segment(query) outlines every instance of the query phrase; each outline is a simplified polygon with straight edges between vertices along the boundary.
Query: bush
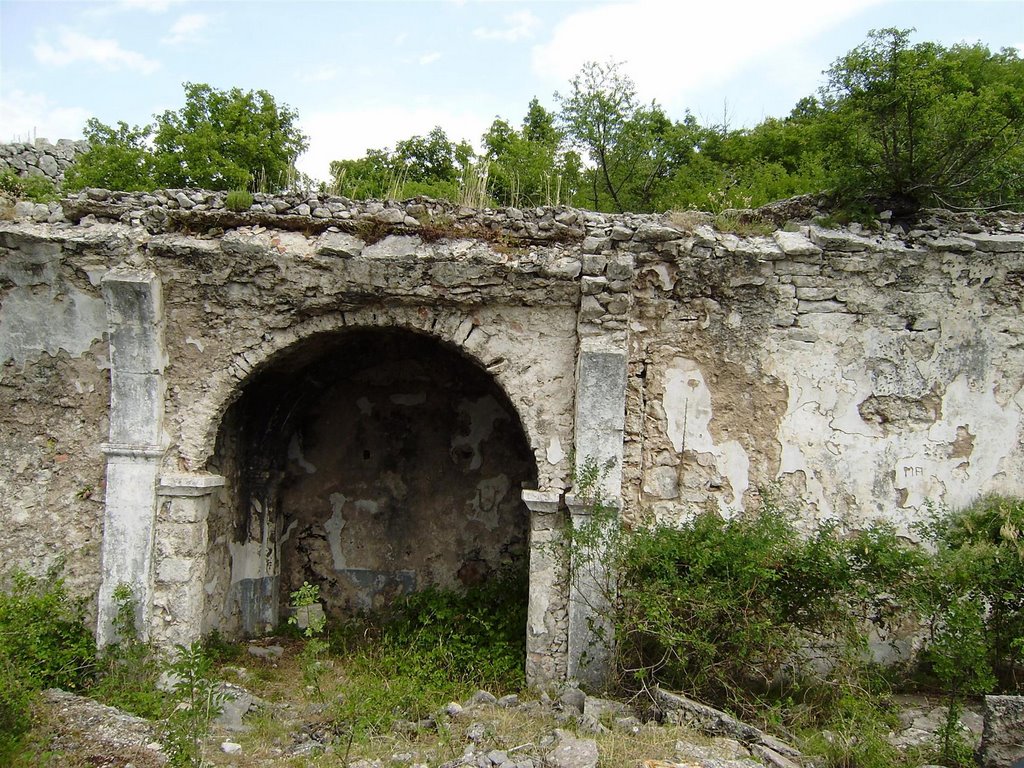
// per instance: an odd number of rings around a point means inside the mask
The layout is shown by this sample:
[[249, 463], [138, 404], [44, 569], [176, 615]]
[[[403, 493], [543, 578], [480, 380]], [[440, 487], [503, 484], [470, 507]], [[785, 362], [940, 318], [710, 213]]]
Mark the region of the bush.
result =
[[808, 748], [822, 752], [829, 766], [886, 766], [900, 764], [883, 736], [889, 731], [888, 692], [902, 670], [879, 671], [872, 665], [865, 640], [868, 628], [915, 630], [923, 634], [924, 650], [916, 661], [950, 699], [949, 716], [935, 751], [948, 765], [962, 765], [965, 753], [957, 722], [964, 697], [999, 690], [1019, 692], [1024, 648], [1024, 501], [988, 496], [963, 511], [938, 515], [921, 529], [935, 549], [911, 544], [886, 523], [851, 532], [826, 524], [807, 534], [794, 527], [794, 514], [774, 501], [770, 492], [761, 511], [727, 520], [708, 512], [679, 527], [656, 526], [616, 537], [611, 547], [619, 574], [619, 598], [614, 617], [620, 663], [626, 685], [658, 683], [753, 717], [764, 717], [766, 703], [787, 726], [812, 733], [827, 729], [835, 736], [827, 746], [811, 738]]
[[225, 198], [225, 207], [229, 210], [235, 212], [241, 212], [249, 210], [253, 203], [254, 198], [251, 193], [245, 190], [233, 190], [228, 192]]
[[82, 690], [91, 683], [94, 670], [95, 647], [92, 635], [83, 622], [83, 604], [69, 597], [59, 576], [62, 567], [59, 562], [40, 580], [19, 569], [12, 570], [4, 579], [5, 585], [0, 594], [0, 760], [15, 753], [20, 738], [30, 727], [30, 707], [33, 693], [44, 688], [59, 687], [68, 690]]
[[329, 640], [332, 651], [344, 659], [346, 684], [334, 697], [329, 713], [340, 731], [361, 738], [385, 732], [397, 718], [417, 721], [435, 712], [448, 701], [459, 700], [481, 687], [498, 692], [519, 690], [524, 683], [525, 634], [527, 581], [524, 573], [511, 571], [484, 584], [462, 591], [428, 589], [408, 596], [389, 611], [331, 629]]
[[30, 709], [32, 698], [32, 691], [13, 661], [6, 656], [0, 654], [0, 764], [7, 756], [13, 756], [20, 737], [30, 729]]
[[84, 623], [84, 604], [69, 597], [59, 576], [62, 565], [58, 564], [49, 570], [44, 578], [38, 579], [17, 568], [7, 576], [7, 590], [0, 593], [0, 657], [5, 657], [18, 671], [24, 681], [33, 689], [56, 687], [71, 691], [83, 689], [91, 683], [95, 670], [95, 644], [92, 634]]
[[45, 203], [55, 201], [60, 197], [53, 183], [47, 178], [43, 176], [19, 176], [11, 168], [0, 170], [0, 193], [14, 200], [28, 200], [38, 203]]

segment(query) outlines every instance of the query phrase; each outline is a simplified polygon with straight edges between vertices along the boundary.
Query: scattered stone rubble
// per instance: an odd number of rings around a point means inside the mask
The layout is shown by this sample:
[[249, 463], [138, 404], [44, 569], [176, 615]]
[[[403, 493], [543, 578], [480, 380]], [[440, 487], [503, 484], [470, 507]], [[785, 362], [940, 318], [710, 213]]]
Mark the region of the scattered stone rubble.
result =
[[[673, 760], [642, 759], [640, 768], [795, 768], [814, 765], [814, 760], [786, 743], [723, 712], [662, 689], [654, 690], [654, 707], [643, 714], [650, 719], [643, 723], [628, 704], [590, 696], [569, 686], [556, 699], [543, 694], [539, 700], [522, 700], [516, 694], [499, 698], [480, 690], [463, 704], [452, 702], [435, 715], [418, 722], [397, 721], [392, 730], [410, 735], [443, 728], [448, 722], [461, 721], [465, 726], [462, 754], [443, 763], [442, 768], [596, 768], [601, 756], [599, 742], [590, 736], [615, 730], [628, 736], [659, 727], [658, 722], [689, 727], [696, 737], [676, 742]], [[148, 768], [167, 762], [153, 724], [73, 694], [51, 689], [43, 695], [56, 734], [51, 747], [90, 755], [97, 765]], [[225, 683], [220, 686], [228, 701], [223, 714], [215, 720], [212, 738], [227, 755], [243, 753], [239, 735], [249, 729], [244, 716], [263, 710], [295, 726], [291, 746], [278, 750], [282, 760], [336, 753], [344, 747], [332, 729], [319, 722], [305, 723], [290, 707], [265, 702], [238, 685]], [[977, 744], [980, 736], [979, 761], [980, 768], [1007, 768], [1024, 758], [1024, 697], [986, 696], [983, 735], [981, 705], [969, 704], [960, 721], [966, 735]], [[889, 740], [902, 749], [932, 744], [947, 712], [945, 707], [924, 697], [901, 697], [898, 701], [902, 726]], [[502, 739], [496, 714], [503, 709], [551, 718], [561, 725], [534, 742], [499, 749]], [[397, 765], [419, 768], [435, 763], [436, 756], [407, 751], [394, 753], [388, 760], [354, 760], [350, 768], [380, 768]]]

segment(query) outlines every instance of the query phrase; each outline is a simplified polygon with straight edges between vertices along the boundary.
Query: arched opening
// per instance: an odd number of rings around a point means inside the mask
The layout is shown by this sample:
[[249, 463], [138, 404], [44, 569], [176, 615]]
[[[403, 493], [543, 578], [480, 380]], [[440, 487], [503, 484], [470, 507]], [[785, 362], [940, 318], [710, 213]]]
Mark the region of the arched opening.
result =
[[227, 478], [223, 499], [211, 515], [205, 629], [232, 635], [261, 632], [281, 621], [289, 593], [307, 581], [319, 585], [326, 613], [338, 617], [383, 606], [398, 596], [430, 585], [448, 588], [474, 584], [507, 567], [527, 567], [529, 519], [520, 490], [536, 487], [536, 463], [515, 408], [490, 374], [451, 345], [408, 330], [372, 328], [324, 334], [302, 341], [255, 373], [222, 421], [212, 468]]

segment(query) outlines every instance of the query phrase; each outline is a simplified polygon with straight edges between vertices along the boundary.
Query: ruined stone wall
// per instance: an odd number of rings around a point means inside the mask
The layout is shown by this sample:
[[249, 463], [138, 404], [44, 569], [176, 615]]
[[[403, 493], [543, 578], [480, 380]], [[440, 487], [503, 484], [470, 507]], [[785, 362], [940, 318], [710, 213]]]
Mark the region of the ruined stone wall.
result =
[[[44, 216], [33, 209], [0, 226], [0, 555], [38, 572], [63, 555], [75, 591], [99, 598], [100, 626], [113, 573], [130, 573], [147, 583], [143, 612], [155, 637], [177, 643], [211, 627], [256, 629], [278, 617], [282, 596], [311, 574], [324, 582], [335, 607], [373, 601], [372, 590], [351, 592], [339, 574], [348, 569], [383, 572], [385, 586], [410, 570], [437, 584], [491, 572], [530, 540], [529, 669], [545, 680], [576, 674], [573, 646], [584, 647], [589, 595], [572, 596], [558, 552], [568, 520], [582, 522], [588, 509], [571, 494], [572, 461], [597, 460], [604, 492], [632, 523], [648, 517], [677, 522], [706, 507], [728, 514], [757, 507], [760, 487], [772, 484], [810, 520], [887, 518], [906, 529], [926, 502], [958, 506], [987, 491], [1024, 494], [1024, 221], [1018, 214], [975, 218], [932, 215], [910, 226], [835, 230], [795, 220], [769, 234], [742, 236], [716, 231], [704, 216], [612, 216], [560, 208], [478, 211], [427, 200], [399, 204], [316, 197], [258, 197], [249, 211], [229, 212], [220, 193], [174, 190], [138, 195], [86, 189]], [[344, 341], [377, 332], [422, 340], [386, 365]], [[444, 539], [462, 543], [439, 555]], [[398, 517], [374, 517], [387, 506]]]
[[638, 253], [628, 410], [631, 492], [628, 505], [634, 512], [671, 520], [703, 506], [729, 513], [756, 505], [758, 488], [774, 482], [783, 499], [796, 501], [805, 519], [837, 519], [852, 525], [883, 516], [906, 531], [927, 502], [959, 507], [986, 493], [1021, 493], [1024, 464], [1022, 417], [1024, 410], [1024, 263], [1018, 218], [1013, 232], [959, 232], [960, 225], [933, 220], [911, 233], [870, 235], [808, 227], [745, 239], [699, 227], [682, 239], [665, 230], [655, 253]]
[[63, 183], [64, 173], [78, 155], [89, 150], [88, 142], [62, 139], [53, 144], [42, 137], [31, 143], [21, 142], [0, 144], [0, 170], [9, 169], [13, 171], [19, 176], [43, 176], [58, 187]]

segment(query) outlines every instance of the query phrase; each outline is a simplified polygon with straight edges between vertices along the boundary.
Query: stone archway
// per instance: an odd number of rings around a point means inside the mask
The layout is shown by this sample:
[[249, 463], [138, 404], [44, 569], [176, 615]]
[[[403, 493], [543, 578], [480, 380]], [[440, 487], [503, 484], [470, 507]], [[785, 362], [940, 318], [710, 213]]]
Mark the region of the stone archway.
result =
[[313, 336], [297, 343], [261, 368], [224, 416], [211, 468], [226, 477], [224, 499], [210, 517], [205, 630], [217, 628], [228, 634], [259, 632], [279, 622], [287, 595], [307, 580], [320, 586], [327, 613], [339, 615], [381, 606], [400, 594], [428, 586], [454, 587], [485, 579], [505, 567], [526, 567], [529, 551], [529, 513], [521, 498], [522, 489], [536, 487], [538, 469], [516, 410], [491, 375], [457, 349], [424, 334], [393, 328], [356, 328]]

